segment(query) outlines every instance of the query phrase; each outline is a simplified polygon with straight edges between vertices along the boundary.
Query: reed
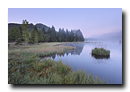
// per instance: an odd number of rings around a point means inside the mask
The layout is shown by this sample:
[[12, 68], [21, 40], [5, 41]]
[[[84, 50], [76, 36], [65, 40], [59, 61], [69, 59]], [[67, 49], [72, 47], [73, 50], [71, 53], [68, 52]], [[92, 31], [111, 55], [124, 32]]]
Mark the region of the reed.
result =
[[[34, 46], [29, 46], [29, 47], [24, 49], [19, 48], [15, 49], [10, 49], [8, 53], [8, 83], [11, 84], [95, 84], [108, 83], [103, 80], [103, 81], [98, 78], [95, 79], [92, 74], [89, 74], [84, 71], [79, 71], [81, 70], [75, 71], [73, 71], [73, 68], [69, 66], [62, 63], [62, 61], [56, 62], [50, 59], [44, 59], [44, 61], [40, 62], [40, 59], [42, 59], [38, 56], [45, 56], [49, 54], [59, 53], [63, 53], [66, 49], [72, 49], [72, 47], [60, 46], [53, 46], [57, 43], [48, 43], [46, 44], [42, 44]], [[42, 47], [43, 45], [43, 49]]]

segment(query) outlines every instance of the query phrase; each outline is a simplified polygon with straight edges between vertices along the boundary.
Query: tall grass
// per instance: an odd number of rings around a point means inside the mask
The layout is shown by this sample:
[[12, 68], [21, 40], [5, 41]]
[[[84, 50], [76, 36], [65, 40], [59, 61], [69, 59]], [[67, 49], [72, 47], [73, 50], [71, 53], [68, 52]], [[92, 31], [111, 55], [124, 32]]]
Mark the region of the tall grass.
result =
[[26, 57], [23, 59], [26, 61], [22, 62], [23, 60], [20, 59], [19, 61], [11, 60], [9, 60], [8, 75], [8, 83], [11, 84], [98, 84], [103, 83], [98, 79], [100, 78], [94, 79], [93, 75], [89, 74], [88, 74], [84, 71], [73, 71], [72, 67], [68, 66], [64, 64], [60, 61], [58, 62], [54, 62], [54, 61], [50, 59], [46, 60], [46, 59], [40, 63], [38, 57], [37, 59], [32, 57], [31, 59]]
[[[8, 83], [11, 84], [97, 84], [104, 83], [106, 82], [98, 79], [100, 78], [97, 78], [95, 79], [92, 74], [88, 74], [84, 71], [73, 71], [72, 67], [66, 65], [61, 62], [63, 61], [55, 62], [50, 59], [43, 59], [45, 60], [40, 62], [40, 58], [39, 56], [51, 54], [58, 52], [61, 53], [63, 53], [61, 52], [67, 49], [72, 49], [71, 47], [55, 46], [54, 47], [54, 42], [52, 46], [52, 43], [50, 46], [50, 44], [35, 46], [30, 46], [29, 48], [25, 49], [10, 49], [8, 53]], [[59, 48], [60, 50], [56, 49]], [[49, 47], [44, 47], [47, 46]], [[42, 47], [43, 45], [43, 49]], [[39, 51], [41, 52], [38, 52]]]
[[[23, 55], [23, 53], [27, 55], [29, 54], [33, 54], [39, 57], [43, 57], [55, 54], [55, 53], [60, 54], [64, 53], [66, 50], [75, 49], [76, 49], [76, 47], [66, 46], [61, 45], [61, 43], [42, 43], [44, 44], [36, 45], [31, 45], [25, 48], [23, 46], [19, 47], [18, 45], [19, 49], [17, 48], [18, 49], [14, 49], [9, 50], [9, 53], [12, 53], [10, 54], [15, 53], [22, 53]], [[11, 47], [13, 48], [13, 46]]]

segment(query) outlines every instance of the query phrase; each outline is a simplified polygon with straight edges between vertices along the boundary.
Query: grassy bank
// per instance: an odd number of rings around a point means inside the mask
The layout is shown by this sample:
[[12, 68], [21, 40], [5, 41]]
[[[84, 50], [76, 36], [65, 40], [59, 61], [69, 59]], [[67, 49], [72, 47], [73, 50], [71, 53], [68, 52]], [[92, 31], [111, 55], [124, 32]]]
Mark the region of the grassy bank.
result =
[[17, 45], [19, 46], [14, 45], [10, 46], [9, 49], [9, 53], [16, 53], [23, 54], [21, 53], [29, 54], [33, 54], [39, 57], [39, 56], [42, 57], [50, 55], [56, 53], [61, 54], [59, 53], [63, 53], [67, 50], [72, 49], [77, 49], [74, 47], [68, 46], [64, 46], [60, 44], [62, 43], [54, 42], [52, 43], [44, 43], [37, 45], [31, 45], [25, 46]]
[[46, 58], [44, 61], [40, 62], [40, 54], [47, 53], [47, 54], [51, 52], [57, 53], [61, 53], [66, 50], [69, 49], [76, 49], [73, 47], [59, 45], [62, 43], [42, 43], [44, 44], [36, 45], [28, 45], [27, 47], [23, 46], [19, 46], [13, 47], [13, 45], [9, 47], [8, 56], [8, 83], [11, 84], [102, 84], [107, 83], [103, 80], [99, 80], [99, 78], [94, 78], [92, 74], [88, 74], [84, 71], [73, 71], [72, 67], [68, 66], [64, 64], [60, 61], [58, 62], [54, 62], [54, 61], [50, 59], [46, 60]]

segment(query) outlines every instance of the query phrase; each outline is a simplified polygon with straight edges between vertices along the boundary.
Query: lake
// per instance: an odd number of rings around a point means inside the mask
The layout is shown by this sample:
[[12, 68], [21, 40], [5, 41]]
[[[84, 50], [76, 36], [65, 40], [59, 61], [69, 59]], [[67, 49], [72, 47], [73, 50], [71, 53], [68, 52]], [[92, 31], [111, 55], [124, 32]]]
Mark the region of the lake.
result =
[[[72, 67], [73, 67], [74, 72], [76, 70], [84, 70], [89, 73], [91, 73], [95, 76], [97, 76], [101, 78], [102, 79], [109, 80], [109, 83], [120, 84], [122, 84], [122, 43], [117, 42], [119, 41], [114, 42], [110, 41], [104, 42], [106, 41], [99, 43], [84, 43], [80, 42], [76, 43], [63, 44], [63, 45], [76, 47], [78, 49], [74, 50], [71, 50], [67, 51], [63, 54], [55, 54], [50, 57], [52, 59], [56, 61], [62, 60], [63, 63], [68, 65]], [[92, 56], [91, 52], [95, 47], [99, 48], [103, 47], [105, 49], [110, 50], [110, 57], [100, 57]]]

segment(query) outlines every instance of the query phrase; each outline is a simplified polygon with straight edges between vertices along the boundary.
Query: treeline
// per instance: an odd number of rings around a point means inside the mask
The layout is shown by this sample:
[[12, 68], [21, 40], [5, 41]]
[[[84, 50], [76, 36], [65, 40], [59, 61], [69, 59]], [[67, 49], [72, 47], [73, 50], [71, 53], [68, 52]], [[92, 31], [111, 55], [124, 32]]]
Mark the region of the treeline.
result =
[[[36, 28], [36, 24], [33, 29], [29, 29], [28, 26], [29, 26], [29, 22], [27, 20], [23, 20], [23, 22], [21, 26], [19, 28], [15, 27], [11, 27], [8, 33], [8, 40], [9, 42], [13, 42], [15, 41], [28, 43], [30, 44], [42, 42], [69, 42], [80, 41], [84, 41], [84, 40], [83, 36], [78, 36], [78, 34], [74, 33], [74, 30], [68, 31], [69, 30], [64, 31], [66, 30], [60, 28], [58, 32], [56, 31], [54, 26], [52, 26], [52, 27], [47, 30], [49, 31], [45, 31], [45, 28], [44, 27], [38, 31], [37, 26]], [[80, 31], [79, 29], [78, 31]]]

